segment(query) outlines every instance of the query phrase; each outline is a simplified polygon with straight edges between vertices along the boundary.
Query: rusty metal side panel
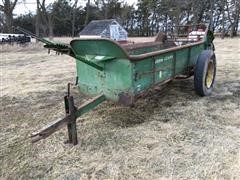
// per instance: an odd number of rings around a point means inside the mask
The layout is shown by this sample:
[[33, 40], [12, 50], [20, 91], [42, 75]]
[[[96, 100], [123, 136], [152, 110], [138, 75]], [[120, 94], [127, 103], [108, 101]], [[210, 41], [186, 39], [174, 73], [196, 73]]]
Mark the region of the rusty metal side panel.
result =
[[198, 44], [200, 45], [191, 46], [162, 54], [153, 56], [151, 56], [140, 61], [132, 61], [133, 65], [134, 63], [133, 70], [134, 77], [133, 82], [134, 94], [136, 95], [141, 93], [151, 87], [155, 85], [163, 82], [169, 79], [173, 79], [174, 78], [178, 75], [185, 74], [189, 69], [189, 68], [194, 66], [196, 62], [198, 56], [204, 49], [204, 44]]
[[87, 95], [91, 96], [95, 96], [100, 94], [104, 94], [106, 98], [107, 99], [118, 102], [120, 94], [125, 93], [132, 94], [133, 96], [132, 85], [133, 74], [132, 71], [132, 63], [129, 61], [125, 59], [114, 59], [114, 60], [103, 62], [102, 65], [104, 67], [104, 71], [100, 71], [80, 61], [76, 60], [77, 72], [78, 80], [78, 84], [80, 91], [81, 92]]
[[79, 40], [74, 40], [70, 43], [76, 58], [77, 73], [78, 79], [78, 84], [80, 91], [85, 94], [90, 96], [94, 96], [102, 94], [108, 99], [114, 101], [119, 101], [119, 94], [124, 93], [132, 94], [132, 63], [128, 59], [128, 55], [126, 51], [115, 42], [110, 40], [104, 39], [81, 39]]
[[174, 60], [175, 58], [174, 53], [165, 53], [167, 54], [159, 55], [154, 57], [148, 58], [144, 60], [135, 62], [134, 65], [134, 83], [133, 81], [134, 91], [135, 95], [142, 93], [142, 92], [151, 87], [157, 84], [173, 77], [174, 75], [174, 71], [175, 65]]

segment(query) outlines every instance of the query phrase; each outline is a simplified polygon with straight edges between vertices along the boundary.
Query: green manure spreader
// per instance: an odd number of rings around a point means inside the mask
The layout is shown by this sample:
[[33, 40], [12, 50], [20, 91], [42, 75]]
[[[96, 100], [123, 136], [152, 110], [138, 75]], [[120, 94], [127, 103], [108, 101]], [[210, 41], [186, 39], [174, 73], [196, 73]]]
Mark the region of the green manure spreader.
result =
[[77, 76], [76, 84], [79, 88], [80, 92], [94, 98], [78, 107], [74, 105], [73, 97], [70, 94], [70, 83], [68, 86], [68, 95], [64, 96], [66, 116], [62, 119], [56, 121], [31, 135], [33, 143], [45, 138], [66, 125], [68, 129], [69, 143], [78, 144], [76, 125], [76, 119], [83, 114], [94, 108], [106, 100], [117, 102], [127, 106], [132, 106], [140, 96], [155, 86], [163, 85], [176, 78], [187, 78], [194, 75], [194, 86], [197, 94], [201, 96], [206, 96], [211, 94], [214, 84], [216, 72], [216, 60], [214, 52], [213, 38], [213, 32], [209, 30], [207, 25], [202, 24], [191, 26], [177, 26], [171, 28], [171, 32], [165, 33], [158, 33], [154, 41], [137, 43], [131, 42], [118, 42], [108, 39], [99, 38], [91, 39], [80, 39], [72, 40], [68, 45], [49, 41], [45, 39], [39, 38], [23, 29], [17, 28], [19, 30], [34, 37], [45, 44], [45, 48], [56, 51], [61, 54], [65, 54], [74, 57], [76, 62]]

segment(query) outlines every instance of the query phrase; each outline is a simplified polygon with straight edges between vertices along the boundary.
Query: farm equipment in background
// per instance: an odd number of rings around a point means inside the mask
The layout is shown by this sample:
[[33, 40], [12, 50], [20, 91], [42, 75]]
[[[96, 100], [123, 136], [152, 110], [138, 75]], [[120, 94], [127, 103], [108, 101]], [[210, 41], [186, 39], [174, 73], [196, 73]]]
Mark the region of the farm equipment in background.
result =
[[12, 34], [0, 33], [0, 44], [23, 44], [30, 43], [31, 41], [31, 37], [27, 35], [23, 34]]
[[76, 59], [77, 79], [76, 84], [79, 88], [80, 92], [94, 98], [77, 108], [74, 104], [73, 96], [70, 93], [70, 82], [68, 85], [68, 92], [64, 99], [66, 116], [62, 119], [56, 121], [37, 132], [33, 133], [31, 137], [33, 142], [43, 139], [49, 136], [59, 129], [67, 125], [69, 138], [68, 143], [78, 144], [76, 124], [76, 119], [85, 113], [91, 110], [106, 100], [117, 102], [127, 106], [133, 105], [139, 97], [155, 86], [163, 85], [177, 78], [187, 78], [194, 75], [194, 86], [197, 93], [201, 96], [206, 96], [211, 94], [214, 85], [216, 72], [216, 58], [214, 53], [213, 38], [213, 32], [209, 30], [207, 25], [202, 25], [188, 26], [184, 29], [188, 32], [183, 34], [179, 28], [174, 29], [176, 33], [171, 32], [170, 34], [159, 33], [154, 42], [142, 43], [120, 44], [109, 39], [98, 38], [94, 39], [76, 39], [71, 41], [70, 44], [56, 43], [39, 37], [21, 28], [16, 29], [31, 36], [44, 43], [44, 47], [62, 54], [66, 54]]

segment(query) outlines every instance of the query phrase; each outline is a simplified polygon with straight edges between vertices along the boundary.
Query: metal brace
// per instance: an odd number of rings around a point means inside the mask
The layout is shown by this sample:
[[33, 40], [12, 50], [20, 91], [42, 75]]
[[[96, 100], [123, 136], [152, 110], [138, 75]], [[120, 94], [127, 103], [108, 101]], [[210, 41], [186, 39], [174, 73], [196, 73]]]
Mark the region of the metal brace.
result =
[[77, 131], [76, 124], [76, 120], [77, 118], [75, 114], [77, 110], [77, 109], [74, 104], [74, 100], [72, 95], [71, 97], [70, 91], [71, 85], [73, 85], [72, 83], [68, 83], [67, 88], [67, 94], [64, 98], [65, 110], [66, 116], [70, 115], [70, 120], [68, 124], [67, 123], [68, 135], [68, 140], [64, 143], [72, 143], [74, 145], [78, 144]]

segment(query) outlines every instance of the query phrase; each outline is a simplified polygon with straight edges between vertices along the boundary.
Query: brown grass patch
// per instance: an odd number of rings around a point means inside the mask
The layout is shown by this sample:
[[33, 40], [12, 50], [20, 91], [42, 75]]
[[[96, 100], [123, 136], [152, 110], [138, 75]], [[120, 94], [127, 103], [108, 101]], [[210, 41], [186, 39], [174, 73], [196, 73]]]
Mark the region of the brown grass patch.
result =
[[[95, 110], [78, 119], [78, 133], [80, 144], [74, 147], [63, 143], [66, 137], [66, 129], [61, 130], [47, 139], [32, 145], [28, 137], [30, 133], [51, 121], [64, 115], [63, 102], [63, 96], [66, 91], [66, 84], [75, 80], [75, 63], [73, 59], [67, 56], [58, 56], [53, 53], [48, 56], [47, 51], [25, 48], [18, 50], [1, 52], [1, 90], [0, 153], [0, 174], [2, 178], [17, 179], [111, 179], [238, 179], [240, 175], [240, 67], [240, 39], [215, 39], [218, 70], [216, 87], [212, 96], [201, 98], [194, 93], [193, 78], [173, 82], [164, 94], [158, 93], [150, 93], [148, 97], [138, 101], [134, 108], [128, 108], [108, 102], [104, 103]], [[77, 104], [87, 99], [75, 90], [72, 91], [78, 99]]]

